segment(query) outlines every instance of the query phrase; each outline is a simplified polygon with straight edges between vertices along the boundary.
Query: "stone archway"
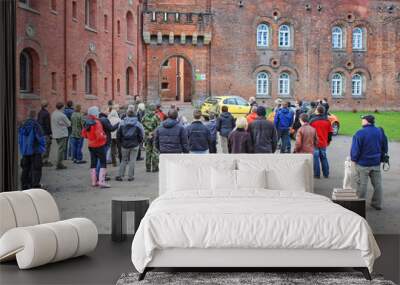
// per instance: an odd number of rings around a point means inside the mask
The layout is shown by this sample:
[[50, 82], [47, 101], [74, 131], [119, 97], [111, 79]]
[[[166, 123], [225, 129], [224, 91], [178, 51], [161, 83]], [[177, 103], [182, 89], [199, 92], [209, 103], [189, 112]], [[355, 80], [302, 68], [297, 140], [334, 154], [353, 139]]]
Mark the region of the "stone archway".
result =
[[193, 65], [189, 59], [182, 55], [171, 55], [162, 61], [159, 70], [159, 81], [158, 94], [161, 101], [171, 101], [184, 103], [192, 101], [195, 88], [195, 75]]

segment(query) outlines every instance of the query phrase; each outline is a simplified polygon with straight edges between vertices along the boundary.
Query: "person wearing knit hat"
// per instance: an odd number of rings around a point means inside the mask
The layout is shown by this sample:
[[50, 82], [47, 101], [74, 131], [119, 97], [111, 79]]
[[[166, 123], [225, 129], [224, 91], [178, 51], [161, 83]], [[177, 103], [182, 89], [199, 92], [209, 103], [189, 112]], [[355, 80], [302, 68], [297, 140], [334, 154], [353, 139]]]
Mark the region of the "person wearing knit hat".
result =
[[260, 105], [257, 109], [257, 118], [249, 125], [249, 130], [253, 145], [253, 149], [254, 153], [273, 153], [276, 151], [277, 143], [277, 133], [274, 124], [266, 119], [266, 108]]
[[247, 131], [248, 124], [246, 119], [245, 117], [241, 117], [236, 120], [236, 126], [234, 130], [229, 134], [228, 141], [228, 147], [229, 153], [252, 153], [253, 148], [250, 134]]
[[[99, 186], [102, 188], [109, 188], [111, 185], [106, 184], [105, 180], [106, 176], [106, 149], [107, 137], [102, 124], [98, 117], [99, 117], [100, 111], [97, 106], [93, 106], [88, 109], [88, 115], [84, 123], [84, 127], [82, 131], [82, 137], [88, 139], [88, 146], [90, 154], [91, 163], [90, 164], [90, 169], [91, 185], [94, 187]], [[96, 166], [99, 159], [100, 165], [99, 177], [97, 177], [96, 170]]]

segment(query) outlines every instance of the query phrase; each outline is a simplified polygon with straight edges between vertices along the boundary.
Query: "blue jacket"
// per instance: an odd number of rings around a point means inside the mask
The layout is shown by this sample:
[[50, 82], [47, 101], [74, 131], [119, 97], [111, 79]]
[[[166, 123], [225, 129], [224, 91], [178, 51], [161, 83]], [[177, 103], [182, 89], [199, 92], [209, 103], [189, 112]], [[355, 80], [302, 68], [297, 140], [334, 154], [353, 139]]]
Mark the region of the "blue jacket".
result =
[[214, 119], [209, 121], [204, 124], [208, 129], [210, 131], [211, 139], [212, 142], [217, 142], [217, 130], [216, 119]]
[[191, 125], [187, 127], [187, 130], [189, 146], [190, 151], [204, 151], [209, 150], [209, 146], [211, 145], [211, 134], [208, 128], [200, 121], [194, 121]]
[[234, 129], [235, 125], [235, 120], [233, 116], [232, 116], [230, 112], [222, 112], [218, 118], [217, 121], [217, 131], [219, 131], [221, 136], [226, 137], [228, 137], [231, 131]]
[[156, 129], [154, 140], [155, 146], [159, 151], [161, 153], [189, 153], [188, 138], [187, 133], [184, 127], [176, 120], [175, 120], [169, 118], [162, 122], [161, 126]]
[[383, 154], [388, 152], [388, 144], [387, 139], [382, 129], [378, 128], [373, 125], [367, 125], [355, 133], [353, 137], [351, 149], [351, 160], [357, 163], [358, 165], [366, 167], [371, 166], [379, 166], [381, 162], [382, 153]]
[[74, 112], [74, 108], [71, 108], [67, 107], [64, 109], [64, 114], [69, 118], [67, 119], [71, 120], [72, 115]]
[[276, 113], [274, 119], [274, 123], [277, 130], [287, 130], [292, 126], [294, 118], [294, 115], [292, 111], [288, 108], [280, 108]]
[[22, 156], [29, 156], [35, 154], [43, 154], [46, 150], [46, 141], [42, 130], [40, 125], [37, 121], [32, 119], [27, 119], [19, 129], [19, 133], [18, 136], [20, 152]]

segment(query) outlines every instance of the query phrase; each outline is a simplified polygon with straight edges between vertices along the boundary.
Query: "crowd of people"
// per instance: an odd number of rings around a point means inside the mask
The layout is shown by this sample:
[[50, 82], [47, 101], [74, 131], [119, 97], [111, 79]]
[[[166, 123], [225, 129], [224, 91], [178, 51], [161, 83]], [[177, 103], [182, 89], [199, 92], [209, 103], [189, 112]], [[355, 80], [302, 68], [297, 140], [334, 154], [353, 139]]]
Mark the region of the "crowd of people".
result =
[[[19, 132], [20, 151], [22, 156], [21, 164], [22, 170], [21, 181], [23, 190], [41, 186], [41, 168], [54, 166], [49, 160], [52, 141], [56, 140], [57, 150], [56, 169], [67, 169], [63, 161], [70, 158], [75, 164], [84, 164], [82, 149], [86, 138], [90, 156], [90, 180], [93, 187], [109, 188], [107, 170], [108, 162], [115, 166], [119, 160], [119, 170], [115, 180], [122, 182], [126, 176], [128, 181], [133, 181], [135, 177], [135, 165], [137, 160], [143, 160], [141, 151], [145, 150], [145, 163], [147, 172], [158, 172], [158, 154], [173, 153], [213, 154], [218, 152], [217, 144], [220, 143], [222, 153], [274, 153], [278, 150], [282, 153], [311, 153], [314, 158], [314, 178], [321, 178], [321, 172], [324, 178], [329, 178], [329, 164], [327, 156], [327, 148], [331, 142], [333, 132], [331, 124], [327, 117], [329, 106], [325, 98], [317, 103], [312, 102], [309, 109], [304, 107], [301, 101], [297, 101], [295, 107], [281, 100], [274, 101], [276, 105], [268, 117], [266, 108], [251, 100], [251, 112], [245, 117], [234, 118], [227, 106], [222, 106], [220, 114], [211, 113], [204, 118], [200, 110], [194, 109], [192, 123], [179, 113], [180, 109], [173, 104], [165, 114], [162, 110], [161, 105], [145, 104], [139, 100], [125, 108], [121, 108], [113, 102], [109, 102], [107, 110], [102, 112], [97, 106], [91, 106], [84, 115], [80, 105], [74, 105], [72, 101], [68, 101], [65, 107], [63, 103], [57, 103], [55, 111], [49, 114], [47, 101], [43, 101], [38, 115], [34, 110], [29, 112], [29, 117], [21, 126]], [[376, 192], [372, 203], [377, 209], [381, 207], [381, 198], [380, 158], [383, 153], [387, 153], [387, 140], [382, 129], [376, 128], [373, 116], [363, 118], [363, 129], [354, 136], [350, 155], [357, 166], [358, 178], [357, 182], [365, 198], [367, 180], [370, 176]], [[291, 147], [291, 136], [295, 133], [295, 145]]]

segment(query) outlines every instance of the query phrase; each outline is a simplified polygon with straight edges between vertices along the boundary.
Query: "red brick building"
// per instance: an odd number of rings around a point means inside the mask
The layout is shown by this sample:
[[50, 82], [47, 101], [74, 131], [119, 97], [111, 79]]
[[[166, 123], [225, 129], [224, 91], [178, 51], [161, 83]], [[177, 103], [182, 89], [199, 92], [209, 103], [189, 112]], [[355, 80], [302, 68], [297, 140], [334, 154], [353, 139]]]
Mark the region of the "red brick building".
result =
[[48, 99], [53, 106], [56, 101], [74, 100], [85, 106], [94, 105], [104, 106], [110, 98], [124, 105], [135, 95], [141, 95], [149, 101], [174, 100], [197, 102], [210, 95], [239, 95], [246, 98], [254, 96], [270, 105], [275, 98], [311, 100], [326, 97], [336, 109], [400, 109], [400, 5], [399, 1], [357, 0], [326, 1], [308, 0], [273, 1], [257, 0], [80, 0], [20, 0], [18, 12], [18, 62], [20, 81], [19, 104], [22, 115], [24, 106], [38, 105], [40, 97]]

